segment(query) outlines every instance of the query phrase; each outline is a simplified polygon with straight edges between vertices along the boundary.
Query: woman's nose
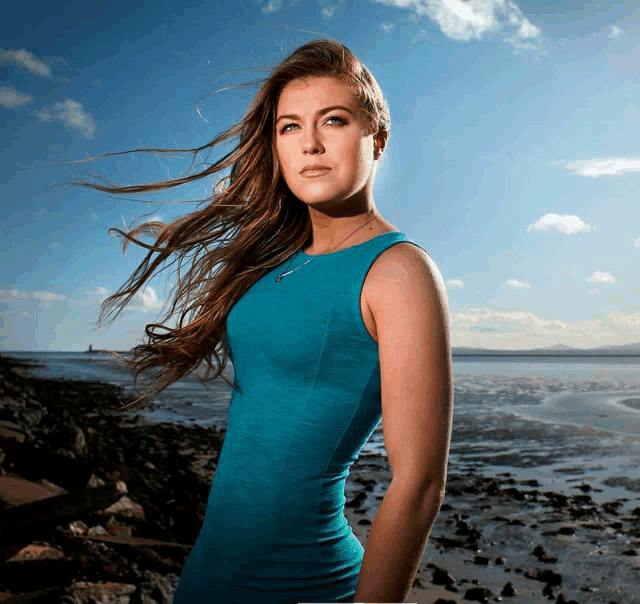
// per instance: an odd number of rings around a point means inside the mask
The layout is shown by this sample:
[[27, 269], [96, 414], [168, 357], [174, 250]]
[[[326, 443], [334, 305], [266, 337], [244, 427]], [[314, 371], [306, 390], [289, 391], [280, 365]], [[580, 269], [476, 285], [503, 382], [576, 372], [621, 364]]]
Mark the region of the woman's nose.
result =
[[303, 149], [305, 153], [308, 153], [316, 151], [319, 152], [323, 148], [321, 143], [319, 139], [318, 132], [314, 129], [307, 129], [303, 134], [302, 141], [303, 139]]

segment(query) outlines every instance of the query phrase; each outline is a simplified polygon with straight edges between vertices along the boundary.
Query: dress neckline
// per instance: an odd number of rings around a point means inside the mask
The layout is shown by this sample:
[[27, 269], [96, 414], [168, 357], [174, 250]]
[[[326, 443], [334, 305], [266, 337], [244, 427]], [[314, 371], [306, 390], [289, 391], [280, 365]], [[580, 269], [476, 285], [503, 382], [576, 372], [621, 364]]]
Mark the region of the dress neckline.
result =
[[330, 256], [342, 253], [354, 248], [367, 244], [381, 237], [393, 234], [400, 234], [402, 231], [388, 231], [388, 232], [380, 234], [366, 241], [338, 250], [334, 252], [318, 254], [309, 254], [303, 251], [301, 247], [300, 251], [302, 255], [307, 257], [312, 258], [320, 256]]

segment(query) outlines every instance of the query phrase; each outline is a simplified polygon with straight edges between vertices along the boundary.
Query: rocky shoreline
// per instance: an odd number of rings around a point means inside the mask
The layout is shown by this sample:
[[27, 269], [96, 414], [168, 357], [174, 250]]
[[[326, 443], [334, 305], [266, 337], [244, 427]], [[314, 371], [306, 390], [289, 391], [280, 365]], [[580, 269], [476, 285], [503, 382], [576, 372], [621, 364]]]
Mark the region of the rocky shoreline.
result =
[[[213, 427], [152, 424], [122, 415], [122, 406], [128, 402], [120, 388], [104, 383], [30, 377], [27, 362], [0, 357], [0, 602], [15, 604], [50, 602], [69, 604], [92, 603], [170, 604], [183, 565], [201, 527], [207, 499], [225, 432]], [[624, 499], [600, 504], [590, 498], [591, 484], [578, 485], [579, 493], [570, 497], [538, 488], [536, 481], [518, 483], [508, 475], [488, 479], [473, 471], [457, 472], [449, 468], [446, 500], [435, 523], [419, 572], [407, 602], [441, 604], [502, 601], [524, 604], [551, 602], [558, 604], [631, 604], [640, 602], [640, 506], [627, 513], [618, 512]], [[347, 518], [363, 546], [391, 475], [384, 457], [362, 454], [353, 466], [345, 489]]]

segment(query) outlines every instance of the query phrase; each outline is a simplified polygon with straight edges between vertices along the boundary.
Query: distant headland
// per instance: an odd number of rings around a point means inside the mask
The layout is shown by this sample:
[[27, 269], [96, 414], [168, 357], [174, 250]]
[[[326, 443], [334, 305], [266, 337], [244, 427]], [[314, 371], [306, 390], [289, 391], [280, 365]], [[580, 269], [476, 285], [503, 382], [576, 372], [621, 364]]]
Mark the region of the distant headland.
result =
[[[452, 347], [452, 356], [562, 356], [577, 357], [588, 356], [592, 357], [597, 356], [634, 357], [640, 356], [640, 343], [634, 343], [623, 345], [611, 345], [588, 349], [581, 349], [561, 344], [539, 349], [492, 349], [477, 347]], [[108, 350], [93, 349], [91, 343], [85, 353], [104, 354], [111, 354]], [[130, 354], [132, 351], [112, 351], [121, 354]]]
[[452, 347], [452, 356], [545, 356], [582, 357], [586, 356], [593, 357], [613, 356], [618, 357], [636, 357], [640, 356], [640, 343], [634, 343], [623, 345], [608, 345], [587, 349], [581, 349], [562, 344], [558, 344], [549, 347], [537, 349], [528, 349], [506, 350], [470, 347]]
[[89, 344], [89, 349], [83, 352], [85, 353], [102, 354], [111, 354], [112, 352], [116, 352], [120, 354], [127, 354], [131, 351], [114, 351], [98, 349], [93, 349], [93, 348], [91, 344]]

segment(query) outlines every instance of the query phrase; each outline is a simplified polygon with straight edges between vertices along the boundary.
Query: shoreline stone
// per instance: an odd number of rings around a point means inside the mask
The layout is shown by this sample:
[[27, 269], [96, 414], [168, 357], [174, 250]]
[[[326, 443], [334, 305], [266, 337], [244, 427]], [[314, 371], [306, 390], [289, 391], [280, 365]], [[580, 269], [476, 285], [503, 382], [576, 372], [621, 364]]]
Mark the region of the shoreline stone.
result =
[[[79, 513], [72, 519], [15, 535], [0, 544], [0, 602], [38, 601], [152, 603], [170, 604], [185, 560], [200, 530], [225, 431], [217, 428], [145, 422], [122, 414], [122, 406], [128, 402], [120, 388], [104, 383], [30, 377], [29, 364], [0, 356], [0, 486], [0, 529], [2, 512], [30, 501], [114, 485], [119, 500], [101, 509]], [[519, 604], [539, 604], [542, 600], [563, 604], [605, 604], [640, 601], [632, 586], [640, 584], [640, 507], [620, 514], [621, 500], [597, 504], [588, 493], [595, 489], [587, 483], [577, 486], [580, 493], [570, 496], [541, 489], [537, 481], [516, 481], [507, 473], [491, 479], [470, 470], [448, 473], [446, 497], [431, 534], [416, 581], [407, 602], [427, 603], [505, 600]], [[362, 453], [353, 465], [345, 490], [345, 514], [363, 546], [392, 474], [385, 457]]]

